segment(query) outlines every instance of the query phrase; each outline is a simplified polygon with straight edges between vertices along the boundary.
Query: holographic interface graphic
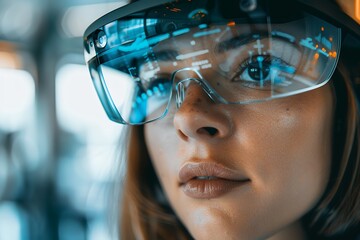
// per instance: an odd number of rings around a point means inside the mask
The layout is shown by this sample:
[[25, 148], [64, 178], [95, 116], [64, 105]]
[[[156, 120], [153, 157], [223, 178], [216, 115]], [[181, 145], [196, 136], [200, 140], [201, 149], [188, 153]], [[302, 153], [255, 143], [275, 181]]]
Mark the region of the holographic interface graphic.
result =
[[[167, 6], [166, 10], [161, 9], [164, 17], [160, 18], [151, 18], [155, 13], [160, 14], [160, 10], [156, 9], [147, 14], [148, 18], [134, 17], [115, 21], [106, 25], [89, 39], [88, 64], [93, 73], [93, 80], [108, 115], [120, 123], [140, 124], [164, 117], [172, 106], [180, 107], [186, 96], [187, 90], [194, 84], [199, 85], [215, 103], [230, 104], [249, 104], [292, 95], [307, 91], [322, 86], [330, 79], [337, 63], [340, 46], [340, 30], [325, 21], [306, 13], [293, 19], [278, 21], [268, 16], [261, 17], [262, 21], [249, 21], [243, 18], [220, 18], [208, 22], [211, 14], [206, 8], [191, 9], [186, 13], [178, 6]], [[181, 17], [167, 17], [168, 12], [173, 16], [181, 13]]]

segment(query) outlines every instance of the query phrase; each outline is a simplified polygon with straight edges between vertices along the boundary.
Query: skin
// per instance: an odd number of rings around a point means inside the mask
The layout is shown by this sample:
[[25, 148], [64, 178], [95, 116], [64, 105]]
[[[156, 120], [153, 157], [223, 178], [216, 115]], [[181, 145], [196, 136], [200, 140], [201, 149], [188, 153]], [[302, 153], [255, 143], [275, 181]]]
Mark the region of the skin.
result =
[[[334, 103], [330, 84], [308, 92], [289, 97], [260, 103], [244, 105], [233, 105], [215, 104], [198, 85], [194, 84], [188, 88], [184, 102], [179, 109], [172, 107], [166, 118], [145, 125], [145, 139], [151, 159], [164, 191], [172, 207], [189, 232], [196, 239], [305, 239], [299, 222], [302, 216], [312, 209], [322, 196], [329, 178], [331, 159], [331, 138]], [[184, 193], [180, 185], [178, 176], [181, 167], [188, 163], [198, 163], [200, 162], [215, 163], [245, 174], [250, 182], [216, 198], [204, 199], [191, 198]], [[217, 130], [215, 136], [209, 133], [207, 126]]]

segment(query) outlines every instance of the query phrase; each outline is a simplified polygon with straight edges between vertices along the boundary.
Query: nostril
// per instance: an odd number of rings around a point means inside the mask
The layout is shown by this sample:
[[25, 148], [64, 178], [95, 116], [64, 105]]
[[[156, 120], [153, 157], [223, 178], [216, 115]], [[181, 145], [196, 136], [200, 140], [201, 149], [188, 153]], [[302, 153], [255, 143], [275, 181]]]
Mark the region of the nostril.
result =
[[188, 138], [181, 130], [176, 131], [178, 132], [178, 136], [180, 136], [180, 138], [186, 141]]
[[201, 134], [207, 134], [211, 136], [215, 136], [218, 132], [218, 130], [216, 128], [212, 127], [203, 127], [199, 129], [198, 128], [198, 133]]

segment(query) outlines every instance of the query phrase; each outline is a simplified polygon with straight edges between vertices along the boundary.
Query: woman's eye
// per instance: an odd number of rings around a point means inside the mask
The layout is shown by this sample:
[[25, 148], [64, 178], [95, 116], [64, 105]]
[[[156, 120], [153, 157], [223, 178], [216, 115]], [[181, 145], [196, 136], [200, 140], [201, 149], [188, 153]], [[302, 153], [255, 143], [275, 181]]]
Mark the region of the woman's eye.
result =
[[283, 77], [278, 77], [278, 70], [282, 71], [286, 70], [291, 74], [295, 72], [294, 67], [290, 66], [280, 59], [269, 56], [255, 56], [254, 58], [248, 59], [242, 63], [241, 63], [235, 76], [232, 80], [234, 82], [241, 82], [244, 86], [252, 88], [266, 89], [275, 84], [277, 85], [281, 85], [284, 79]]
[[269, 76], [270, 72], [270, 65], [268, 62], [264, 62], [264, 58], [259, 56], [256, 61], [252, 61], [252, 62], [248, 64], [248, 66], [244, 71], [244, 72], [246, 76], [243, 76], [250, 80], [259, 82], [267, 80]]

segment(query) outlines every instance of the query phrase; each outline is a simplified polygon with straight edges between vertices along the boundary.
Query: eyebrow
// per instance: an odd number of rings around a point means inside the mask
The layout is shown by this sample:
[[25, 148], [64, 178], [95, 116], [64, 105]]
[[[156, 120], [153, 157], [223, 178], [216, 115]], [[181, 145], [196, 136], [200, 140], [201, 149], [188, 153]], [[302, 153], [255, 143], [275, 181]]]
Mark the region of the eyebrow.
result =
[[215, 49], [217, 53], [222, 53], [230, 50], [235, 49], [250, 42], [255, 40], [254, 37], [254, 35], [249, 35], [251, 34], [244, 36], [238, 36], [221, 42], [216, 45]]
[[[263, 32], [240, 35], [220, 42], [216, 44], [215, 49], [216, 53], [223, 53], [247, 44], [253, 42], [266, 38], [272, 38], [282, 40], [294, 44], [296, 38], [291, 35], [282, 33], [283, 32], [274, 31], [270, 33], [265, 31]], [[181, 61], [193, 57], [205, 54], [209, 52], [209, 49], [200, 50], [188, 53], [182, 54], [176, 50], [172, 50], [168, 49], [169, 50], [163, 50], [156, 53], [156, 57], [158, 61]]]
[[289, 34], [288, 34], [281, 32], [275, 31], [269, 32], [264, 31], [254, 34], [245, 34], [238, 36], [232, 38], [221, 42], [221, 43], [217, 44], [215, 48], [217, 53], [223, 53], [223, 52], [238, 48], [239, 47], [247, 44], [253, 42], [266, 38], [277, 39], [282, 40], [293, 44], [295, 41], [295, 37]]

